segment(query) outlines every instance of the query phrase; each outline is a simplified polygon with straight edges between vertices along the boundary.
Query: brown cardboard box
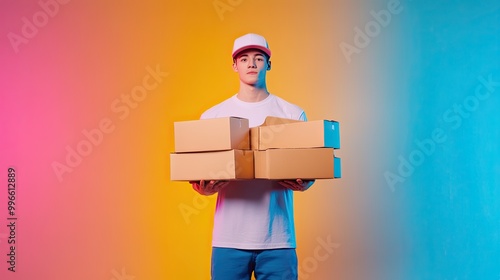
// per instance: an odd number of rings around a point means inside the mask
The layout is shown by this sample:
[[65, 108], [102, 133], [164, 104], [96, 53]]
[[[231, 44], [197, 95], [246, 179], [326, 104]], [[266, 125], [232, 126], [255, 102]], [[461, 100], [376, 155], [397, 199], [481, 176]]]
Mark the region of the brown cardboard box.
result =
[[170, 154], [171, 180], [176, 181], [205, 180], [236, 179], [250, 179], [254, 178], [253, 151], [249, 150], [228, 150], [226, 151], [207, 152], [195, 153], [176, 153]]
[[305, 148], [303, 149], [270, 149], [263, 151], [254, 151], [255, 173], [255, 178], [272, 179], [329, 179], [341, 177], [340, 158], [334, 158], [334, 148]]
[[225, 118], [219, 118], [199, 120], [176, 122], [174, 124], [175, 150], [176, 153], [187, 152], [214, 151], [236, 149], [250, 149], [249, 138], [249, 124], [248, 119], [233, 117], [227, 117]]
[[[257, 127], [250, 128], [250, 142], [251, 142], [250, 146], [252, 150], [258, 150], [260, 149], [259, 145], [260, 139], [267, 139], [272, 137], [275, 132], [279, 132], [283, 129], [282, 126], [284, 124], [301, 122], [303, 121], [297, 120], [289, 119], [270, 116], [265, 119], [263, 124]], [[266, 126], [272, 126], [272, 129], [261, 129]]]
[[317, 120], [315, 121], [288, 123], [277, 125], [261, 126], [251, 131], [252, 145], [252, 149], [257, 150], [263, 150], [275, 148], [313, 148], [328, 147], [337, 149], [340, 148], [340, 141], [339, 122], [328, 120]]
[[304, 121], [299, 120], [284, 118], [277, 117], [271, 116], [269, 116], [265, 118], [264, 123], [260, 126], [266, 126], [275, 125], [286, 124], [291, 123], [302, 122]]

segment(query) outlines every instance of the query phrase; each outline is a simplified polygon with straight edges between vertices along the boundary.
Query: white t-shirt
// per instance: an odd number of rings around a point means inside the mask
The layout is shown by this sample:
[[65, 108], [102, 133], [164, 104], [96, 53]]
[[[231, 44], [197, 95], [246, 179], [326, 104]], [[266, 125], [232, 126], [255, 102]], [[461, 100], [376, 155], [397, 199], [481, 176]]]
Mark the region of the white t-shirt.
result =
[[[255, 179], [253, 180], [242, 180], [232, 181], [218, 193], [214, 222], [212, 246], [242, 249], [260, 249], [295, 248], [296, 244], [293, 211], [293, 192], [272, 180]], [[306, 121], [306, 115], [301, 108], [274, 95], [270, 94], [266, 99], [259, 102], [245, 102], [238, 99], [235, 95], [203, 113], [201, 119], [235, 116], [249, 119], [250, 127], [260, 126], [267, 116], [272, 116]]]

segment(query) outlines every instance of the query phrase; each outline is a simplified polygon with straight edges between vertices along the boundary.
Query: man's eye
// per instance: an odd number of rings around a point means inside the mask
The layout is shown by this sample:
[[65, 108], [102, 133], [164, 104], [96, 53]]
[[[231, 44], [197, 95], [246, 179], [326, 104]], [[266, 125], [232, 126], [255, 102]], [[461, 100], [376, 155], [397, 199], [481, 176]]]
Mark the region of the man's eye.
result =
[[263, 61], [263, 59], [261, 58], [257, 58], [258, 61]]
[[244, 58], [239, 61], [244, 62], [247, 60]]

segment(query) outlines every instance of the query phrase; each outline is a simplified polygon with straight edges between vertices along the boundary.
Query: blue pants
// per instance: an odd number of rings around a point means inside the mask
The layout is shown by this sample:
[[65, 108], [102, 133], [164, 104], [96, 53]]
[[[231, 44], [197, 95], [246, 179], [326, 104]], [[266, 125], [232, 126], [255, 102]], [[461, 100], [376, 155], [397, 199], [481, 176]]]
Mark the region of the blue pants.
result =
[[228, 248], [212, 247], [212, 257], [211, 272], [212, 280], [250, 280], [253, 271], [257, 280], [298, 280], [297, 263], [297, 257], [295, 249], [291, 248], [279, 249], [255, 250], [245, 250]]

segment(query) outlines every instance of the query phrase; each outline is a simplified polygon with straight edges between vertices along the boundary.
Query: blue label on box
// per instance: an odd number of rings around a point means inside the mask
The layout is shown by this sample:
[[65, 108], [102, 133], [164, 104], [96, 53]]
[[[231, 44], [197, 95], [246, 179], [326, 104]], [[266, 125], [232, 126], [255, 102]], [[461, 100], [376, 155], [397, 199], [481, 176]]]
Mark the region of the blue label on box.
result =
[[325, 120], [324, 123], [324, 131], [325, 143], [325, 147], [330, 147], [336, 149], [340, 149], [340, 137], [339, 122]]

